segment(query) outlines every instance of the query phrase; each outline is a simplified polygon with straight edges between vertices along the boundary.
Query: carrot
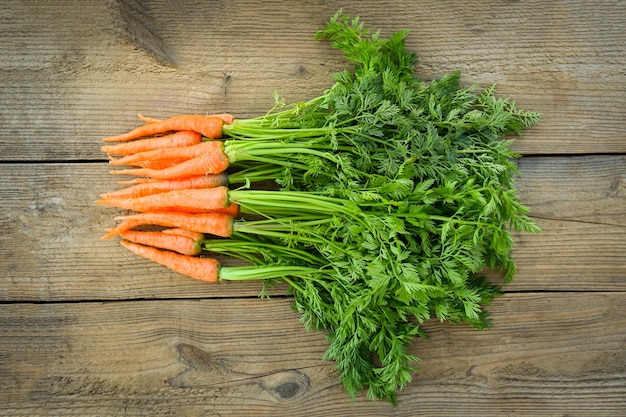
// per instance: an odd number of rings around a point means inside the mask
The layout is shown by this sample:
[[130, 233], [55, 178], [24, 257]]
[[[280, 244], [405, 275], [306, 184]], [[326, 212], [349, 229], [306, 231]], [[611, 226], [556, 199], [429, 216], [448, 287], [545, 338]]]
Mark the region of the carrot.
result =
[[163, 229], [161, 232], [163, 233], [183, 236], [187, 237], [195, 241], [199, 241], [204, 239], [204, 235], [203, 233], [195, 232], [188, 230], [180, 228], [171, 228], [167, 229]]
[[221, 265], [217, 259], [211, 258], [205, 258], [190, 256], [162, 250], [126, 241], [121, 241], [121, 245], [137, 255], [141, 256], [161, 265], [165, 266], [176, 272], [190, 277], [209, 282], [217, 282], [219, 278], [219, 272]]
[[[234, 120], [234, 116], [230, 114], [216, 114], [212, 116], [215, 116], [220, 118], [227, 124], [231, 124]], [[143, 116], [142, 114], [138, 114], [138, 118], [146, 123], [152, 123], [161, 122], [162, 120], [154, 118]]]
[[122, 158], [110, 158], [109, 163], [116, 166], [125, 165], [136, 165], [143, 161], [154, 161], [167, 160], [180, 162], [194, 158], [206, 152], [214, 152], [221, 147], [213, 141], [208, 141], [190, 146], [171, 147], [156, 149], [144, 152], [141, 152], [126, 156]]
[[[153, 210], [134, 210], [137, 211], [147, 213], [151, 212], [156, 213], [171, 212], [175, 212], [191, 214], [216, 213], [228, 214], [234, 217], [240, 215], [240, 209], [239, 205], [233, 203], [226, 207], [221, 208], [209, 209], [197, 208], [186, 206], [170, 206], [162, 208], [156, 208]], [[114, 201], [110, 201], [108, 205], [123, 208]], [[95, 203], [101, 204], [105, 204], [97, 202]]]
[[189, 206], [173, 206], [163, 209], [156, 210], [153, 212], [161, 212], [165, 211], [168, 212], [173, 211], [177, 212], [194, 214], [211, 213], [221, 213], [230, 215], [234, 217], [240, 215], [240, 205], [232, 203], [226, 207], [220, 208], [208, 209], [188, 207]]
[[146, 123], [155, 123], [160, 122], [163, 120], [144, 116], [141, 114], [139, 114], [137, 115], [139, 119]]
[[202, 237], [198, 239], [194, 239], [188, 236], [160, 231], [144, 231], [126, 230], [119, 235], [127, 240], [136, 243], [173, 251], [186, 255], [196, 255], [200, 254], [202, 250], [201, 245], [203, 234], [198, 234]]
[[158, 182], [159, 180], [152, 179], [143, 177], [145, 178], [136, 178], [129, 180], [123, 180], [117, 181], [117, 184], [124, 185], [129, 185], [144, 184], [149, 183]]
[[221, 209], [229, 206], [228, 195], [228, 188], [224, 186], [214, 187], [215, 188], [188, 189], [176, 190], [134, 198], [113, 198], [98, 200], [94, 203], [112, 206], [120, 208], [142, 212], [161, 211], [170, 209], [176, 207], [178, 211], [185, 211], [190, 210], [193, 212], [200, 210], [205, 210], [210, 211], [216, 209]]
[[101, 150], [106, 153], [113, 155], [131, 155], [139, 152], [143, 152], [163, 148], [182, 146], [188, 146], [200, 143], [202, 139], [202, 135], [197, 132], [186, 130], [163, 136], [152, 138], [141, 139], [130, 142], [113, 145], [102, 146]]
[[[228, 176], [224, 173], [217, 174], [201, 175], [171, 180], [157, 180], [149, 181], [139, 183], [126, 188], [100, 195], [103, 199], [120, 198], [135, 198], [170, 191], [188, 189], [211, 188], [219, 186], [224, 186], [228, 184]], [[141, 177], [134, 180], [144, 180]]]
[[200, 133], [208, 138], [217, 139], [222, 137], [222, 127], [225, 122], [221, 117], [215, 116], [187, 115], [179, 115], [157, 122], [147, 124], [136, 128], [127, 133], [115, 136], [104, 138], [103, 142], [120, 142], [127, 141], [143, 137], [172, 131], [191, 130]]
[[143, 225], [155, 225], [167, 227], [172, 227], [185, 229], [191, 231], [223, 237], [228, 237], [232, 234], [233, 228], [233, 216], [222, 213], [210, 213], [194, 214], [175, 212], [146, 213], [142, 213], [126, 216], [117, 217], [116, 220], [124, 220], [117, 227], [105, 230], [109, 233], [101, 238], [106, 239], [116, 236], [125, 231]]
[[204, 153], [199, 156], [165, 169], [157, 169], [141, 168], [110, 171], [111, 174], [123, 174], [139, 176], [147, 176], [152, 178], [161, 180], [182, 178], [199, 175], [210, 174], [217, 174], [226, 170], [230, 164], [227, 156], [223, 151], [223, 145], [220, 141], [215, 141], [217, 150], [213, 152]]
[[138, 167], [159, 170], [172, 167], [179, 163], [179, 161], [171, 160], [147, 160], [145, 161], [141, 161], [134, 164]]

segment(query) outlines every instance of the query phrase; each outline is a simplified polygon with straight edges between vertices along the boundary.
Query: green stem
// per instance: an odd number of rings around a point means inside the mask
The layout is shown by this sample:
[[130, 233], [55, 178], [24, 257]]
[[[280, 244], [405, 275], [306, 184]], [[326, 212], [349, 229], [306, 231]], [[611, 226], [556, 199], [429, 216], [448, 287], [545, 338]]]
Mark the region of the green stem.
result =
[[254, 263], [265, 262], [258, 256], [262, 256], [267, 259], [272, 259], [276, 262], [280, 261], [291, 262], [303, 262], [308, 264], [323, 265], [326, 263], [325, 259], [310, 252], [296, 248], [262, 241], [257, 237], [235, 232], [230, 239], [207, 239], [202, 242], [203, 249], [210, 252], [234, 256], [250, 261]]
[[[302, 123], [302, 115], [311, 109], [315, 110], [317, 105], [325, 100], [325, 96], [320, 96], [305, 102], [301, 102], [293, 104], [285, 110], [277, 111], [279, 108], [284, 106], [283, 102], [277, 100], [276, 106], [264, 115], [248, 119], [236, 119], [231, 126], [234, 124], [235, 128], [239, 126], [262, 127], [299, 127]], [[318, 112], [321, 118], [327, 113], [324, 109]], [[225, 126], [227, 130], [231, 128], [229, 126]]]
[[281, 231], [292, 230], [296, 227], [300, 228], [303, 227], [312, 227], [330, 223], [334, 220], [331, 217], [319, 218], [319, 216], [311, 215], [306, 215], [302, 216], [293, 216], [260, 220], [243, 221], [235, 224], [235, 230], [239, 227], [250, 228], [252, 227], [260, 229]]
[[316, 144], [311, 142], [301, 143], [286, 143], [266, 141], [257, 142], [244, 140], [240, 141], [225, 141], [224, 152], [228, 158], [230, 163], [246, 161], [255, 161], [291, 167], [295, 165], [300, 168], [308, 170], [306, 165], [298, 163], [296, 158], [293, 155], [303, 154], [316, 156], [338, 164], [340, 162], [334, 152], [338, 150], [351, 152], [353, 149], [346, 146], [333, 148], [332, 146], [323, 144]]
[[315, 237], [310, 234], [290, 233], [291, 232], [280, 231], [248, 225], [245, 223], [235, 223], [235, 232], [241, 233], [252, 234], [277, 239], [284, 241], [297, 241], [306, 244], [327, 244], [330, 242], [325, 239]]
[[356, 218], [360, 220], [362, 213], [358, 206], [348, 201], [306, 192], [302, 191], [279, 191], [247, 190], [231, 190], [229, 194], [230, 201], [240, 205], [242, 212], [250, 214], [254, 213], [262, 215], [265, 217], [284, 216], [288, 213], [305, 215], [308, 214], [322, 214], [332, 217], [340, 214]]
[[269, 180], [274, 180], [281, 177], [283, 169], [282, 167], [271, 164], [264, 164], [260, 166], [254, 166], [232, 173], [228, 175], [228, 184], [236, 184], [257, 182]]
[[219, 279], [233, 281], [256, 280], [262, 280], [281, 279], [287, 277], [305, 278], [314, 274], [319, 273], [319, 269], [310, 267], [282, 265], [274, 266], [258, 266], [243, 266], [221, 267], [219, 271]]
[[294, 127], [263, 127], [247, 125], [241, 125], [234, 123], [231, 125], [224, 125], [223, 130], [224, 136], [241, 140], [250, 139], [248, 140], [271, 139], [275, 140], [280, 139], [289, 139], [298, 140], [319, 137], [323, 137], [331, 133], [334, 129], [323, 127], [308, 128]]

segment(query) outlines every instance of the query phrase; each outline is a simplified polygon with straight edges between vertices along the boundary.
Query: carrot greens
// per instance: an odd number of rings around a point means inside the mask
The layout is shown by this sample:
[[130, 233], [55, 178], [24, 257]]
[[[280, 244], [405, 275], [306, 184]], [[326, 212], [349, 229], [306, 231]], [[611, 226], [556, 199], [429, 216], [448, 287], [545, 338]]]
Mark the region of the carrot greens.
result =
[[[306, 329], [326, 331], [330, 345], [324, 358], [333, 361], [347, 392], [352, 396], [365, 389], [369, 399], [383, 399], [395, 404], [397, 392], [410, 383], [419, 358], [414, 354], [414, 339], [426, 336], [421, 325], [431, 319], [467, 324], [482, 329], [491, 325], [485, 307], [502, 291], [480, 275], [487, 268], [502, 272], [505, 284], [516, 275], [511, 231], [540, 232], [517, 195], [514, 179], [518, 173], [510, 137], [538, 123], [541, 115], [516, 108], [512, 100], [496, 97], [495, 88], [462, 87], [459, 71], [426, 82], [415, 75], [416, 54], [406, 49], [406, 29], [384, 38], [365, 29], [358, 18], [351, 19], [339, 11], [315, 37], [342, 51], [353, 67], [334, 74], [334, 83], [317, 98], [288, 105], [276, 94], [274, 108], [258, 118], [238, 119], [225, 115], [211, 116], [211, 139], [219, 138], [219, 143], [181, 150], [167, 150], [116, 160], [119, 164], [156, 155], [167, 161], [170, 155], [189, 155], [189, 159], [167, 168], [116, 171], [122, 173], [152, 177], [144, 186], [104, 195], [101, 203], [146, 212], [121, 218], [125, 222], [109, 231], [108, 237], [121, 233], [141, 243], [156, 236], [130, 233], [126, 230], [148, 224], [206, 234], [191, 249], [242, 260], [247, 266], [225, 268], [211, 262], [212, 275], [200, 275], [202, 280], [258, 280], [286, 282]], [[200, 131], [208, 122], [200, 116], [180, 116], [162, 121], [141, 117], [149, 124], [128, 134], [105, 139], [115, 141], [173, 126]], [[144, 250], [139, 243], [124, 243], [130, 250], [177, 270], [197, 272], [199, 256], [176, 253], [170, 263], [162, 251]], [[157, 236], [172, 247], [191, 238]], [[203, 175], [219, 175], [227, 169], [228, 174], [212, 182], [195, 179]], [[272, 191], [256, 185], [262, 180], [275, 182]], [[210, 186], [228, 193], [217, 199]]]

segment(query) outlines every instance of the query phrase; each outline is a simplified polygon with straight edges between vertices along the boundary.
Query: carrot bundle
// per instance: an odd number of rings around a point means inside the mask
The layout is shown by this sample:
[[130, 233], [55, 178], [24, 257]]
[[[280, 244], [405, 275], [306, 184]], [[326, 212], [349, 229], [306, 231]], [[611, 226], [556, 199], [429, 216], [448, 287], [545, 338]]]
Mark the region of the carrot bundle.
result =
[[[420, 325], [429, 319], [463, 322], [482, 329], [490, 324], [482, 307], [502, 291], [480, 275], [485, 268], [504, 272], [505, 283], [513, 279], [516, 269], [511, 253], [514, 240], [509, 229], [532, 233], [540, 231], [514, 193], [515, 157], [504, 137], [539, 123], [540, 114], [515, 108], [513, 100], [496, 98], [493, 86], [478, 92], [462, 86], [459, 71], [426, 82], [414, 74], [416, 54], [406, 49], [407, 29], [385, 38], [364, 28], [361, 22], [338, 11], [316, 35], [344, 53], [354, 66], [335, 75], [333, 85], [318, 97], [287, 106], [276, 94], [274, 107], [262, 116], [237, 121], [230, 115], [180, 115], [161, 120], [139, 115], [145, 124], [123, 134], [102, 139], [117, 144], [101, 148], [110, 155], [112, 166], [129, 165], [135, 168], [112, 170], [112, 174], [136, 176], [126, 189], [104, 194], [98, 203], [136, 212], [116, 219], [121, 221], [104, 238], [121, 236], [123, 246], [134, 253], [180, 273], [203, 281], [280, 279], [288, 284], [293, 303], [307, 329], [325, 330], [330, 345], [323, 358], [333, 360], [345, 388], [352, 397], [365, 388], [368, 398], [396, 402], [396, 393], [410, 382], [417, 359], [409, 345], [416, 337], [426, 335]], [[252, 265], [243, 267], [223, 267], [218, 260], [204, 257], [203, 251], [233, 256]], [[261, 180], [272, 180], [280, 191], [241, 190]], [[184, 136], [183, 131], [196, 133], [187, 143], [176, 142], [173, 137]], [[239, 209], [262, 219], [238, 218]], [[228, 190], [228, 184], [243, 184], [241, 188]], [[222, 182], [212, 182], [220, 173]]]
[[[116, 217], [122, 222], [113, 228], [108, 228], [104, 239], [119, 235], [123, 238], [122, 245], [131, 251], [182, 274], [210, 282], [218, 281], [219, 261], [207, 258], [199, 258], [205, 234], [226, 237], [232, 234], [234, 216], [239, 215], [239, 206], [224, 199], [227, 195], [222, 191], [229, 182], [225, 171], [230, 163], [223, 151], [223, 142], [211, 140], [222, 138], [222, 125], [233, 123], [234, 117], [228, 114], [217, 114], [212, 116], [181, 115], [162, 120], [139, 116], [146, 124], [121, 135], [104, 138], [103, 142], [120, 142], [113, 145], [102, 146], [101, 150], [109, 155], [109, 163], [114, 166], [132, 166], [139, 167], [112, 171], [111, 173], [138, 176], [133, 180], [120, 183], [130, 183], [129, 187], [102, 194], [97, 203], [135, 211], [139, 213]], [[150, 225], [165, 228], [157, 231], [142, 231], [135, 228]], [[211, 139], [203, 142], [203, 137]]]

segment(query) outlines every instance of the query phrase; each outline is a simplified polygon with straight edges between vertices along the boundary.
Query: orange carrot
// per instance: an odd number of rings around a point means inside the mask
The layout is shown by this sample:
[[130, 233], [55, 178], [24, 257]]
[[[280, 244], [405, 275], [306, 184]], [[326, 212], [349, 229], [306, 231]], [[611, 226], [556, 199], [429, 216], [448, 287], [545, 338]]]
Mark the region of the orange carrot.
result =
[[117, 181], [117, 184], [124, 185], [130, 185], [143, 184], [155, 182], [159, 181], [159, 180], [152, 179], [148, 178], [143, 177], [145, 178], [136, 178], [129, 180], [123, 180]]
[[156, 213], [142, 213], [126, 216], [117, 217], [116, 220], [122, 220], [124, 221], [114, 228], [107, 229], [108, 234], [101, 238], [106, 239], [116, 236], [125, 231], [144, 225], [155, 225], [167, 227], [172, 227], [185, 229], [191, 231], [223, 237], [228, 237], [232, 234], [233, 228], [233, 216], [221, 213], [210, 213], [194, 214], [175, 212], [160, 212]]
[[114, 145], [102, 146], [101, 150], [106, 153], [113, 155], [131, 155], [139, 152], [143, 152], [163, 148], [183, 146], [188, 146], [201, 143], [202, 136], [199, 132], [188, 131], [181, 131], [168, 135], [152, 138], [141, 139], [126, 143], [121, 143]]
[[143, 116], [142, 114], [139, 114], [137, 115], [139, 119], [146, 123], [155, 123], [160, 122], [163, 120], [150, 117]]
[[125, 241], [121, 241], [121, 245], [125, 247], [134, 253], [161, 265], [165, 266], [176, 272], [190, 277], [209, 282], [217, 282], [219, 278], [219, 272], [221, 265], [219, 261], [213, 258], [204, 258], [185, 255], [161, 250], [151, 247]]
[[190, 212], [207, 211], [224, 208], [229, 205], [228, 196], [228, 188], [224, 186], [221, 186], [212, 188], [176, 190], [134, 198], [113, 198], [98, 200], [95, 203], [141, 212], [164, 211], [171, 210], [174, 208], [178, 211]]
[[[234, 116], [230, 114], [216, 114], [212, 116], [221, 118], [226, 124], [231, 124], [234, 120]], [[161, 122], [162, 120], [154, 118], [143, 116], [142, 114], [138, 114], [138, 118], [146, 123], [152, 123]]]
[[114, 171], [110, 171], [111, 174], [123, 174], [139, 176], [147, 176], [152, 178], [161, 180], [182, 178], [199, 175], [212, 174], [217, 174], [226, 170], [230, 164], [227, 156], [223, 151], [223, 144], [218, 141], [208, 143], [215, 143], [216, 151], [204, 153], [199, 156], [168, 168], [162, 169], [137, 168]]
[[211, 213], [221, 213], [230, 215], [234, 217], [240, 215], [240, 206], [232, 202], [229, 206], [221, 208], [208, 209], [198, 208], [191, 208], [187, 206], [172, 206], [165, 209], [154, 210], [154, 212], [170, 212], [172, 211], [177, 212], [194, 214]]
[[[214, 174], [194, 176], [180, 179], [168, 180], [152, 180], [142, 181], [135, 185], [109, 193], [101, 194], [101, 197], [105, 199], [116, 198], [135, 198], [170, 191], [188, 189], [211, 188], [219, 186], [224, 186], [228, 184], [228, 176], [224, 173]], [[141, 177], [134, 180], [144, 180]]]
[[[236, 204], [232, 203], [229, 206], [221, 208], [209, 209], [196, 208], [185, 206], [170, 206], [162, 208], [157, 208], [153, 210], [146, 211], [140, 210], [135, 211], [146, 212], [160, 213], [167, 212], [174, 212], [192, 214], [215, 213], [219, 213], [226, 214], [230, 215], [234, 217], [240, 215], [240, 206]], [[123, 208], [117, 205], [115, 201], [110, 201], [108, 205]], [[97, 201], [96, 203], [103, 204]]]
[[234, 203], [230, 203], [229, 205], [223, 208], [218, 208], [211, 210], [212, 211], [210, 212], [227, 214], [233, 217], [239, 216], [240, 212], [240, 207], [238, 204]]
[[163, 229], [161, 232], [163, 233], [184, 236], [187, 237], [195, 241], [199, 241], [204, 239], [204, 234], [180, 228], [170, 228], [168, 229]]
[[129, 241], [140, 244], [174, 251], [186, 255], [196, 255], [200, 254], [202, 250], [201, 246], [202, 238], [198, 239], [194, 239], [180, 234], [166, 233], [159, 231], [144, 231], [126, 230], [119, 235]]
[[141, 161], [134, 164], [138, 167], [159, 170], [169, 168], [177, 165], [180, 161], [170, 160], [147, 160], [145, 161]]
[[136, 165], [143, 161], [154, 161], [165, 160], [176, 161], [177, 163], [194, 158], [206, 152], [215, 152], [216, 147], [221, 148], [212, 141], [208, 141], [190, 146], [171, 147], [156, 149], [144, 152], [141, 152], [126, 156], [122, 158], [110, 158], [109, 163], [116, 166], [125, 165]]
[[222, 127], [225, 122], [221, 117], [213, 116], [189, 115], [179, 115], [157, 122], [147, 124], [136, 128], [127, 133], [115, 136], [104, 138], [103, 142], [120, 142], [127, 141], [143, 137], [172, 131], [191, 130], [200, 133], [208, 138], [217, 139], [222, 137]]

